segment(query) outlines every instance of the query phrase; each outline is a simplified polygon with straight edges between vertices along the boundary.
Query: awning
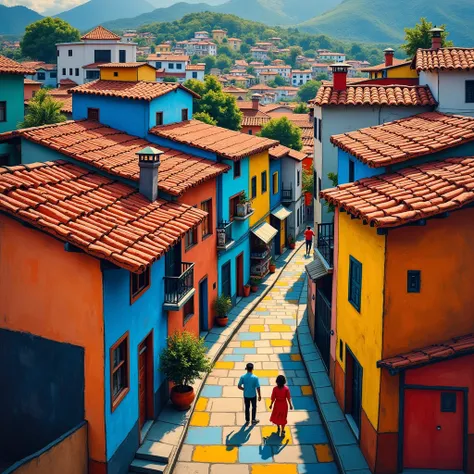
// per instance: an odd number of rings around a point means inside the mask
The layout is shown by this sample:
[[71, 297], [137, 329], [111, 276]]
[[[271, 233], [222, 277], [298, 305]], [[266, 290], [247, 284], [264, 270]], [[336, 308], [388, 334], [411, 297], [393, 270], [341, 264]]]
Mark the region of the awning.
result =
[[305, 266], [306, 271], [310, 279], [314, 282], [321, 278], [325, 276], [329, 273], [321, 259], [316, 255], [314, 261]]
[[292, 211], [291, 211], [282, 205], [279, 205], [275, 210], [271, 212], [272, 215], [281, 221], [285, 220], [288, 217], [292, 214]]
[[250, 231], [261, 240], [267, 244], [277, 235], [278, 231], [278, 230], [273, 227], [269, 224], [265, 222]]

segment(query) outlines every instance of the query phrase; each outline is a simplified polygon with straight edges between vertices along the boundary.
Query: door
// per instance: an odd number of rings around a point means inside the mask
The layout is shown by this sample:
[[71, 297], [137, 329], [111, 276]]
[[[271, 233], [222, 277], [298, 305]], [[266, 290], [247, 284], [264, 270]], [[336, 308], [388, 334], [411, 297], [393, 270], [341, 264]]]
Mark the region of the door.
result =
[[463, 470], [464, 420], [464, 392], [456, 391], [412, 389], [405, 389], [404, 394], [403, 462], [404, 468], [420, 469]]
[[222, 274], [221, 278], [222, 284], [222, 294], [226, 296], [231, 297], [231, 263], [229, 260], [228, 262], [224, 264], [221, 268], [222, 268]]
[[148, 370], [148, 348], [146, 340], [139, 345], [139, 429], [141, 430], [143, 426], [148, 418], [147, 408], [148, 380], [147, 374]]
[[199, 284], [199, 318], [200, 324], [199, 331], [208, 331], [208, 280], [206, 276]]
[[318, 288], [316, 292], [315, 318], [316, 322], [315, 341], [327, 370], [329, 372], [330, 343], [331, 333], [331, 304], [327, 298], [326, 298], [321, 289]]
[[179, 242], [168, 251], [165, 256], [165, 263], [166, 267], [165, 272], [166, 276], [181, 276], [181, 243]]
[[273, 256], [282, 254], [281, 253], [281, 244], [280, 246], [281, 238], [281, 221], [272, 215], [271, 218], [270, 225], [276, 229], [278, 230], [278, 232], [274, 239], [273, 244], [273, 250], [272, 254]]
[[360, 430], [362, 405], [362, 395], [363, 373], [362, 367], [348, 347], [346, 345], [346, 367], [345, 384], [346, 388], [345, 405], [345, 412], [352, 417], [355, 424]]
[[242, 253], [237, 256], [236, 261], [236, 275], [237, 291], [237, 295], [239, 296], [243, 296], [244, 276], [244, 268], [243, 253]]

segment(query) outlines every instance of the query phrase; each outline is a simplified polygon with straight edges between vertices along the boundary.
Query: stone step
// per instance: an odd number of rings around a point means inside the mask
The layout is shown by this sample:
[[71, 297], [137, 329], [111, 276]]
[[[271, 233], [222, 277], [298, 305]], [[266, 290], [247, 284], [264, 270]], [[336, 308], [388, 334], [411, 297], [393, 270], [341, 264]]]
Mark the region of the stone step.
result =
[[158, 463], [145, 460], [141, 459], [134, 459], [130, 465], [129, 469], [132, 473], [153, 474], [165, 474], [168, 470], [168, 465], [163, 463]]
[[136, 453], [135, 458], [164, 464], [168, 464], [171, 455], [174, 449], [174, 446], [168, 445], [163, 443], [147, 440], [140, 447]]

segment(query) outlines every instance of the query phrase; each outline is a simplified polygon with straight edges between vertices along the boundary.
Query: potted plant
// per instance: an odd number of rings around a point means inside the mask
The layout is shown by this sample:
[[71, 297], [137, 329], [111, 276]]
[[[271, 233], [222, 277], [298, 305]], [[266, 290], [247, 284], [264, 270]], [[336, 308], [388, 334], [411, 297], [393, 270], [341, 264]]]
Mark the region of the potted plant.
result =
[[222, 327], [227, 325], [228, 321], [228, 314], [232, 307], [232, 302], [230, 297], [223, 295], [219, 295], [214, 302], [214, 309], [216, 312], [216, 321], [217, 325]]
[[290, 249], [295, 249], [295, 240], [293, 236], [291, 235], [289, 235], [288, 238], [288, 244]]
[[194, 390], [192, 386], [196, 379], [201, 378], [203, 374], [211, 371], [212, 365], [206, 354], [206, 349], [203, 338], [198, 338], [188, 332], [176, 332], [167, 338], [167, 346], [162, 352], [160, 356], [160, 368], [169, 381], [173, 383], [170, 395], [171, 402], [179, 410], [187, 410], [191, 405], [195, 397]]
[[244, 192], [240, 195], [240, 199], [239, 202], [236, 207], [237, 207], [237, 216], [240, 217], [245, 217], [248, 213], [248, 207], [249, 201], [248, 203], [248, 198], [245, 192]]
[[276, 260], [275, 262], [274, 258], [271, 258], [269, 266], [269, 270], [271, 274], [275, 273], [276, 269]]
[[250, 282], [251, 290], [254, 293], [258, 291], [259, 281], [259, 280], [255, 278], [251, 278]]
[[250, 292], [251, 288], [249, 284], [245, 284], [247, 285], [244, 285], [243, 289], [244, 297], [248, 297], [250, 294]]

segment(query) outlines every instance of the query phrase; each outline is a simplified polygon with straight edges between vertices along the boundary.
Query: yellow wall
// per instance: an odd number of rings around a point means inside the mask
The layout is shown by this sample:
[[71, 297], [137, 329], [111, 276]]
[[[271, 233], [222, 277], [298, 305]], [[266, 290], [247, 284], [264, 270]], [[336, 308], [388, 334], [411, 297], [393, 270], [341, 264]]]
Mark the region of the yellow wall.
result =
[[[417, 70], [411, 69], [410, 65], [404, 65], [399, 67], [393, 67], [386, 70], [388, 78], [418, 78]], [[370, 73], [370, 78], [373, 79], [382, 78], [383, 74], [381, 71], [377, 73]]]
[[170, 52], [171, 50], [171, 46], [169, 45], [157, 45], [155, 49], [156, 52]]
[[[262, 153], [249, 156], [249, 197], [252, 203], [252, 207], [255, 211], [253, 215], [250, 218], [250, 226], [253, 226], [268, 214], [270, 210], [270, 183], [269, 156], [267, 151]], [[261, 181], [261, 173], [266, 170], [267, 176], [267, 191], [262, 194]], [[257, 179], [257, 188], [256, 198], [252, 199], [252, 179], [255, 175]]]
[[[126, 68], [122, 67], [112, 68], [101, 68], [101, 79], [103, 80], [133, 82], [138, 81], [145, 81], [152, 82], [156, 81], [156, 75], [155, 70], [152, 66], [144, 65], [143, 66]], [[118, 76], [115, 76], [114, 73], [118, 73]]]
[[220, 43], [224, 40], [223, 39], [228, 35], [224, 32], [213, 32], [212, 35], [214, 40]]
[[280, 252], [286, 245], [286, 219], [282, 221], [280, 221]]
[[[377, 361], [381, 359], [382, 349], [382, 327], [385, 249], [385, 236], [379, 236], [374, 228], [364, 226], [360, 220], [356, 219], [352, 220], [348, 214], [340, 212], [339, 216], [337, 294], [337, 334], [349, 347], [363, 368], [362, 406], [374, 428], [378, 425], [379, 394], [380, 384], [380, 370], [376, 366]], [[362, 281], [360, 314], [348, 300], [349, 274], [349, 263], [350, 255], [362, 263]]]

